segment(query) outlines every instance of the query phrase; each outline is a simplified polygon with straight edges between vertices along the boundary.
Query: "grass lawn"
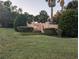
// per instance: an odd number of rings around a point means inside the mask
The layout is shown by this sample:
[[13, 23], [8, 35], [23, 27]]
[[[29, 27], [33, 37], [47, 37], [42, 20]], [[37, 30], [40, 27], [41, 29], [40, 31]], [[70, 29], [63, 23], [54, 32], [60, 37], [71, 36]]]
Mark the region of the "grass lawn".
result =
[[51, 36], [39, 35], [21, 35], [21, 33], [18, 33], [16, 32], [12, 29], [10, 29], [0, 28], [0, 59], [77, 59], [77, 51], [78, 53], [77, 48], [77, 40], [78, 42], [77, 38], [59, 38]]

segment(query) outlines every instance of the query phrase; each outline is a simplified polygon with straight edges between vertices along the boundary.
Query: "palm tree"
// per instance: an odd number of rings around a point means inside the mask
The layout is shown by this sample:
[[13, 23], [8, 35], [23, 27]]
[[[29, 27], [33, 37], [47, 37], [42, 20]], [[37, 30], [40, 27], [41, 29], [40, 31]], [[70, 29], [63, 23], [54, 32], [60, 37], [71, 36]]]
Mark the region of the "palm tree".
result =
[[60, 5], [62, 9], [61, 10], [65, 9], [64, 8], [64, 0], [59, 0], [56, 2], [60, 2]]
[[46, 0], [47, 3], [48, 1], [48, 6], [51, 7], [51, 22], [53, 22], [53, 7], [55, 6], [56, 0]]

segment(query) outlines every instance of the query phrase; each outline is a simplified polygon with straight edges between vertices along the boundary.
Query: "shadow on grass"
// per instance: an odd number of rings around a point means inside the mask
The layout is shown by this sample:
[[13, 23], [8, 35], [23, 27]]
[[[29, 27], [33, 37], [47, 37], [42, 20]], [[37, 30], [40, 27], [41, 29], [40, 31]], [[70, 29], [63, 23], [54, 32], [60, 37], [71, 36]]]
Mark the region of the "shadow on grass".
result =
[[[52, 35], [39, 32], [19, 32], [21, 36], [29, 36], [33, 35], [31, 36], [36, 35], [42, 35], [47, 36], [58, 37], [57, 35]], [[60, 36], [60, 38], [61, 38], [61, 37]]]
[[[33, 35], [31, 36], [35, 35], [39, 35], [50, 36], [50, 37], [53, 36], [51, 37], [63, 38], [70, 38], [71, 39], [73, 37], [67, 37], [63, 36], [53, 35], [43, 33], [37, 32], [20, 32], [20, 35], [23, 36], [29, 36]], [[76, 38], [77, 38], [77, 37], [76, 36]]]
[[44, 35], [42, 33], [38, 32], [20, 32], [20, 35], [25, 36], [36, 35]]

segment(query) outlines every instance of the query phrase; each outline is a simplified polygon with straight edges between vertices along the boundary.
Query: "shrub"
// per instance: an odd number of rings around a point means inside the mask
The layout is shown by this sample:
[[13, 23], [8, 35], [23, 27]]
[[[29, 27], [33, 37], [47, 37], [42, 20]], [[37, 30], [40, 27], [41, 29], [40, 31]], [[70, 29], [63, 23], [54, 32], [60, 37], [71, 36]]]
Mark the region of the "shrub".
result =
[[18, 26], [17, 29], [18, 32], [32, 32], [33, 30], [33, 28], [31, 27], [22, 26]]
[[65, 36], [70, 37], [77, 37], [78, 35], [78, 15], [77, 10], [67, 10], [63, 12], [61, 17], [59, 21], [59, 28], [64, 31], [63, 32], [62, 34]]
[[20, 15], [15, 19], [14, 24], [14, 28], [17, 32], [18, 31], [17, 28], [19, 26], [26, 26], [27, 17], [24, 15]]
[[46, 28], [48, 29], [44, 29], [44, 30], [45, 33], [43, 34], [48, 35], [56, 35], [57, 33], [56, 34], [56, 29], [50, 28]]

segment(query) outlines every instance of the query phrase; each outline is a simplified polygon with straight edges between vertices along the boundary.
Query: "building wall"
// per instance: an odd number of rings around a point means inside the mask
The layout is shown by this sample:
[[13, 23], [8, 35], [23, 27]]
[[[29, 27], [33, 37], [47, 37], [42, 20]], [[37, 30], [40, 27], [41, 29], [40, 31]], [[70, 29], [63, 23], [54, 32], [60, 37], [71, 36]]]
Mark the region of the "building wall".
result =
[[44, 32], [44, 29], [49, 28], [53, 28], [58, 29], [58, 25], [50, 24], [48, 22], [44, 23], [32, 22], [31, 24], [27, 23], [28, 28], [29, 27], [34, 27], [32, 28], [36, 31], [39, 31]]

